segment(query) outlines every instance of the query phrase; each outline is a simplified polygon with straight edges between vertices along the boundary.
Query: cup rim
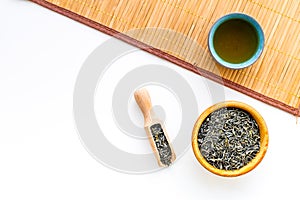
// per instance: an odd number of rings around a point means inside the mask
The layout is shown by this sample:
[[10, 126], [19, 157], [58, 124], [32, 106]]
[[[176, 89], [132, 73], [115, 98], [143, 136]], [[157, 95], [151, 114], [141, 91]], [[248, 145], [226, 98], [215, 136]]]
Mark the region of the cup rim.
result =
[[[257, 165], [261, 162], [265, 155], [268, 147], [269, 138], [267, 126], [264, 120], [260, 114], [255, 109], [248, 105], [244, 103], [236, 101], [225, 101], [216, 104], [206, 109], [198, 118], [194, 126], [192, 134], [192, 146], [194, 154], [199, 163], [205, 168], [209, 171], [217, 175], [225, 177], [234, 177], [242, 175], [247, 173], [254, 169]], [[246, 165], [239, 169], [235, 170], [222, 170], [215, 167], [208, 163], [201, 153], [198, 144], [198, 134], [200, 127], [209, 114], [219, 109], [226, 107], [233, 107], [241, 109], [246, 111], [254, 118], [258, 125], [260, 133], [260, 150], [254, 158]]]
[[[263, 51], [264, 47], [265, 38], [264, 37], [264, 33], [259, 23], [252, 17], [243, 13], [230, 13], [220, 18], [214, 23], [209, 32], [208, 40], [208, 44], [209, 50], [214, 59], [220, 64], [225, 67], [232, 69], [241, 69], [247, 67], [248, 67], [257, 61], [257, 60], [261, 55]], [[258, 40], [258, 46], [255, 53], [254, 54], [251, 58], [241, 63], [232, 63], [228, 62], [221, 58], [215, 50], [214, 47], [213, 43], [214, 35], [219, 26], [225, 22], [234, 19], [240, 19], [245, 21], [249, 23], [255, 30], [257, 34]]]

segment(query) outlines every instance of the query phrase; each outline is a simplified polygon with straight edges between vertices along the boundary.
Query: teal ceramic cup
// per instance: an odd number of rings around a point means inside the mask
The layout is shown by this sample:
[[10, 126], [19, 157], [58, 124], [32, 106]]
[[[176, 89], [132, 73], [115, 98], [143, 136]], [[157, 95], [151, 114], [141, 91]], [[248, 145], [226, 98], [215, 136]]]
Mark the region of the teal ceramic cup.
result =
[[211, 54], [215, 61], [221, 65], [228, 68], [233, 69], [240, 69], [248, 67], [257, 61], [263, 51], [264, 45], [264, 34], [262, 29], [258, 22], [253, 18], [245, 14], [241, 13], [233, 13], [226, 15], [217, 20], [210, 30], [208, 38], [208, 46]]

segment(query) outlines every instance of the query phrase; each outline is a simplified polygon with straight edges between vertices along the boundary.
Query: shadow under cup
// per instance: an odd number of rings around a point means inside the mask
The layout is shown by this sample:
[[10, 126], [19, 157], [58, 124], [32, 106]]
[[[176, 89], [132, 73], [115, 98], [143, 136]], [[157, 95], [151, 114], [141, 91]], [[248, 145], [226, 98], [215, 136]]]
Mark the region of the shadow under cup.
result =
[[220, 18], [212, 27], [209, 34], [208, 41], [208, 46], [211, 54], [218, 63], [228, 68], [235, 69], [241, 69], [249, 66], [253, 64], [260, 56], [263, 50], [264, 46], [264, 34], [262, 29], [258, 22], [250, 16], [240, 13], [231, 13]]

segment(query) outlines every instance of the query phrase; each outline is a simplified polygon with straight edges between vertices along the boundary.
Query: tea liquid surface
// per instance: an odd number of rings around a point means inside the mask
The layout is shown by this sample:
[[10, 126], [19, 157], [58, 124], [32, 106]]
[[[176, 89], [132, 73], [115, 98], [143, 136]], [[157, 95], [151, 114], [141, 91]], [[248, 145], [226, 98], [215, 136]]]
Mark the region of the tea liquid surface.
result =
[[255, 30], [252, 25], [247, 22], [243, 20], [237, 19], [232, 19], [220, 25], [216, 31], [214, 37], [214, 47], [218, 55], [224, 60], [231, 63], [241, 63], [246, 61], [251, 58], [254, 54], [257, 48], [258, 44], [258, 39], [257, 34]]

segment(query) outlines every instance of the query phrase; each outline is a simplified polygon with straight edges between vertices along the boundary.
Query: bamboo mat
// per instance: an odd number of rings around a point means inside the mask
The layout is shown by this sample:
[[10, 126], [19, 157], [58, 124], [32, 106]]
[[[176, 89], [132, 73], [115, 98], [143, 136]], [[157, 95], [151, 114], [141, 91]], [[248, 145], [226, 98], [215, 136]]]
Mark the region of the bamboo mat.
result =
[[[201, 0], [86, 0], [30, 0], [41, 5], [101, 31], [118, 38], [194, 72], [218, 82], [222, 82], [227, 86], [236, 90], [293, 114], [300, 116], [300, 0], [213, 0], [209, 1]], [[215, 21], [222, 16], [232, 12], [242, 12], [255, 18], [261, 25], [265, 34], [265, 47], [262, 55], [258, 61], [249, 68], [238, 70], [227, 69], [216, 64], [209, 54], [207, 43], [208, 32]]]

